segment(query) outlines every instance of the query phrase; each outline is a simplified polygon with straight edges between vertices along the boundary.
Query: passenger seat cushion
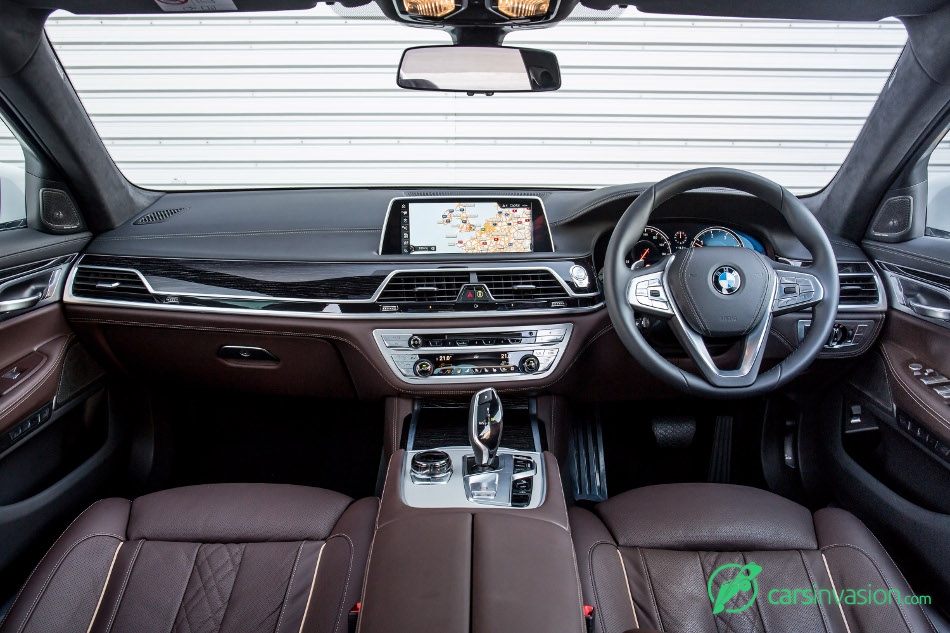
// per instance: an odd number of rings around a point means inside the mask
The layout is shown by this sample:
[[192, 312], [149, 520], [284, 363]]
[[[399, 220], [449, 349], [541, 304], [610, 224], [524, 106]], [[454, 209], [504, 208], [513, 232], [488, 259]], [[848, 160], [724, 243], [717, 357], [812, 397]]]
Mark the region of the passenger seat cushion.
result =
[[[241, 632], [294, 633], [301, 631], [346, 633], [346, 613], [358, 600], [379, 502], [374, 498], [355, 501], [334, 492], [304, 487], [261, 484], [221, 484], [167, 490], [133, 500], [111, 499], [96, 503], [67, 530], [34, 573], [0, 629], [0, 633], [54, 633], [71, 631], [156, 633]], [[54, 567], [67, 543], [90, 544], [74, 546], [65, 563]]]
[[[585, 604], [594, 606], [594, 633], [621, 633], [642, 628], [695, 633], [745, 632], [796, 633], [815, 630], [830, 633], [856, 633], [886, 631], [893, 633], [929, 633], [934, 630], [921, 607], [894, 604], [869, 606], [803, 603], [792, 606], [777, 605], [765, 598], [769, 588], [817, 588], [831, 592], [868, 587], [895, 589], [907, 596], [912, 590], [880, 543], [856, 517], [841, 509], [823, 509], [812, 515], [807, 509], [765, 491], [718, 484], [690, 484], [644, 488], [625, 493], [597, 506], [594, 512], [572, 507], [570, 517]], [[752, 560], [763, 567], [757, 578], [760, 591], [753, 608], [731, 613], [713, 614], [706, 586], [721, 565], [744, 565]]]
[[690, 550], [733, 550], [817, 549], [817, 542], [811, 514], [807, 509], [787, 499], [756, 488], [726, 484], [685, 483], [658, 485], [635, 489], [607, 500], [597, 506], [596, 512], [620, 545]]

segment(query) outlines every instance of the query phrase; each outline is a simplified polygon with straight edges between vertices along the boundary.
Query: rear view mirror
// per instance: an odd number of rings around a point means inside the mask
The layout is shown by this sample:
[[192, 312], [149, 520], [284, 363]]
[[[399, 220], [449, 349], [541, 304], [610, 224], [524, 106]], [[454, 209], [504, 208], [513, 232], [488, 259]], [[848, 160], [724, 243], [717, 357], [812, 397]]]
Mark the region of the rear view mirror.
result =
[[429, 46], [405, 49], [398, 71], [397, 83], [400, 88], [419, 90], [477, 93], [551, 91], [559, 89], [562, 81], [556, 56], [549, 51], [495, 46], [478, 47], [474, 46]]

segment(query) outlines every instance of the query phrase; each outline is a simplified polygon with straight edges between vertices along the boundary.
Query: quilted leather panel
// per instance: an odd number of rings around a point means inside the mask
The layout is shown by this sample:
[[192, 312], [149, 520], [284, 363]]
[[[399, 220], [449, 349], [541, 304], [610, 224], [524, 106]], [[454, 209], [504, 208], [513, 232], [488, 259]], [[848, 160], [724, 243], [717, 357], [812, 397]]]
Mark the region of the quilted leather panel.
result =
[[217, 633], [220, 629], [245, 549], [245, 544], [215, 544], [202, 544], [198, 550], [191, 576], [187, 586], [171, 633]]

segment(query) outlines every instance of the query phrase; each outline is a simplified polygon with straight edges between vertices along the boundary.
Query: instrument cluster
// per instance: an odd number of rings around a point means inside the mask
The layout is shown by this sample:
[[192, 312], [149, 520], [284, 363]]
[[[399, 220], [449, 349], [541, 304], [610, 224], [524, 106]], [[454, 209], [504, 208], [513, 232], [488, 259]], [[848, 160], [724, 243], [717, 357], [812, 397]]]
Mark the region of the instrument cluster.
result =
[[749, 235], [723, 226], [705, 226], [688, 223], [686, 224], [646, 226], [640, 239], [626, 258], [627, 265], [631, 266], [638, 261], [643, 261], [646, 266], [654, 264], [664, 257], [680, 250], [710, 246], [745, 247], [765, 254], [765, 249], [761, 242]]

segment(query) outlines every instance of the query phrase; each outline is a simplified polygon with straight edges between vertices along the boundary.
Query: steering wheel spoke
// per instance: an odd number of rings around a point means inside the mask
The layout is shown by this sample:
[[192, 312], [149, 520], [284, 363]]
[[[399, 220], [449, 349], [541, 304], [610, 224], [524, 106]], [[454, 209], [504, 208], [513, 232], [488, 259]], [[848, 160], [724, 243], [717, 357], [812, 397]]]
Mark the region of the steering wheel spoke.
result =
[[633, 268], [629, 271], [626, 294], [627, 302], [635, 311], [670, 319], [674, 315], [666, 280], [666, 267], [673, 256], [667, 256], [659, 262], [648, 267]]
[[819, 278], [796, 267], [775, 262], [771, 262], [777, 278], [777, 288], [772, 304], [772, 314], [774, 315], [803, 310], [818, 304], [824, 297], [824, 288]]
[[756, 324], [754, 328], [743, 336], [740, 343], [739, 365], [736, 369], [726, 370], [720, 369], [713, 359], [702, 335], [693, 329], [683, 317], [675, 303], [671, 303], [673, 314], [670, 324], [675, 336], [708, 382], [715, 387], [732, 388], [750, 386], [756, 381], [763, 358], [773, 315], [767, 314]]

